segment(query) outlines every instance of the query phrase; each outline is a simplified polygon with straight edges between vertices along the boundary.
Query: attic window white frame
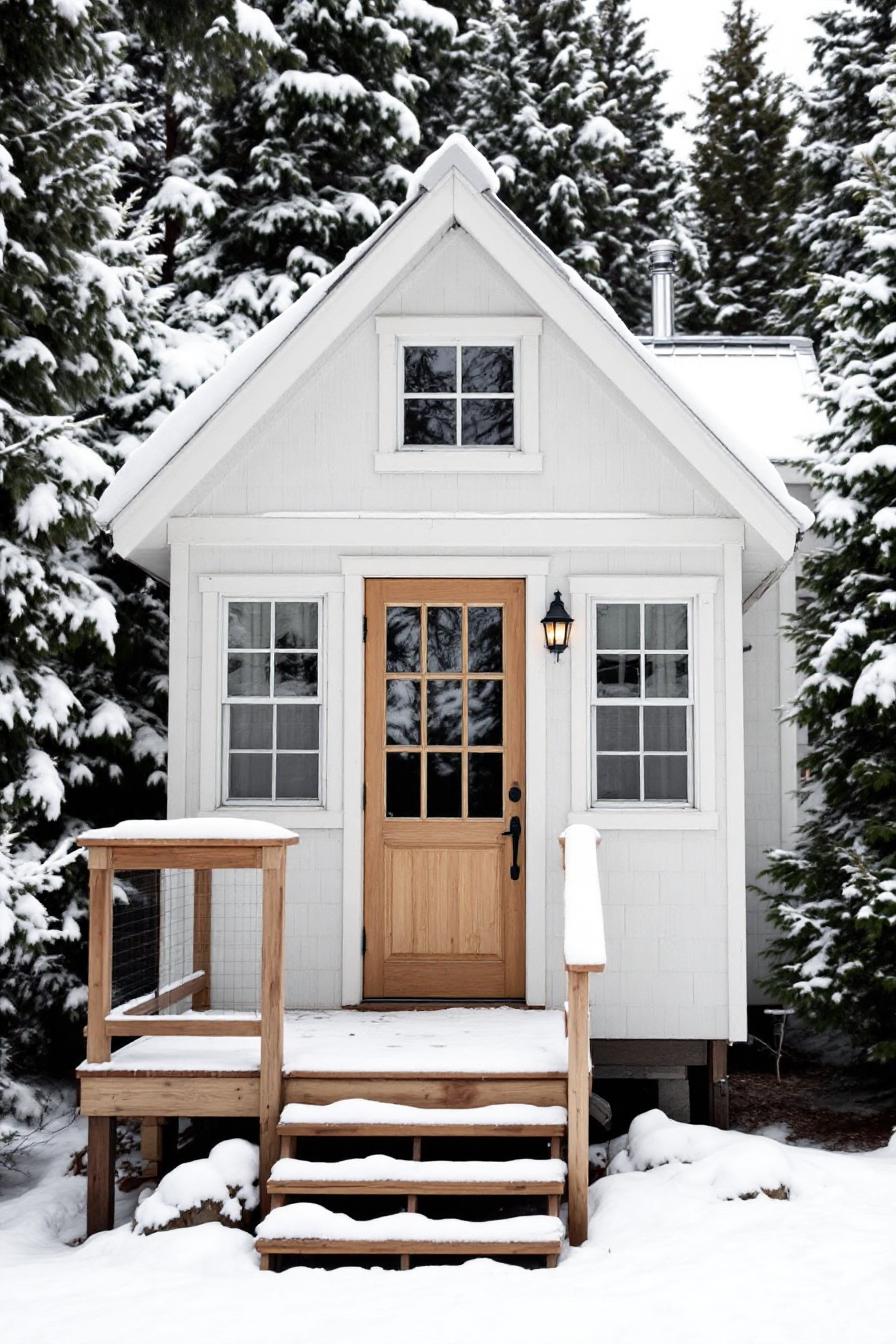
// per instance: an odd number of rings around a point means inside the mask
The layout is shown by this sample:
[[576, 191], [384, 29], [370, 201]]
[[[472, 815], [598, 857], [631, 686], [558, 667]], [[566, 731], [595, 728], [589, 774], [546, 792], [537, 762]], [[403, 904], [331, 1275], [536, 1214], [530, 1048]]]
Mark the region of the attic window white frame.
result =
[[[542, 328], [541, 317], [457, 317], [385, 316], [375, 319], [379, 345], [379, 447], [374, 463], [376, 472], [409, 473], [537, 473], [543, 470], [543, 459], [539, 449], [539, 345]], [[406, 448], [403, 444], [404, 370], [403, 350], [406, 345], [453, 345], [502, 344], [514, 346], [515, 445], [511, 448], [489, 447]]]

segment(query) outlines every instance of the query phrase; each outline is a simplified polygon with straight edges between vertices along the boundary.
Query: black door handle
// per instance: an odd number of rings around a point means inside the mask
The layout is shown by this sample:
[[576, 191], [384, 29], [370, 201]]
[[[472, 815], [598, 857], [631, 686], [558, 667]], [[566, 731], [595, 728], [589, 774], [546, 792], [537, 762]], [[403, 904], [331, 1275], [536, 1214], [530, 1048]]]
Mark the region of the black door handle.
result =
[[512, 881], [516, 881], [520, 878], [519, 849], [522, 827], [519, 816], [513, 816], [509, 822], [509, 829], [501, 833], [512, 838], [512, 860], [510, 868], [510, 876]]

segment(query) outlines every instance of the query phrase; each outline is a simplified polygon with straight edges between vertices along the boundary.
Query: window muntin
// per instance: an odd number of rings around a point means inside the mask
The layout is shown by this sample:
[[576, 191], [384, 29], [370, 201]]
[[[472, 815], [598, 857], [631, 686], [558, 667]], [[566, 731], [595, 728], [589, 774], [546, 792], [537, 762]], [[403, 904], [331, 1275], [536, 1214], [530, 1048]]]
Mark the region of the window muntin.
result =
[[594, 604], [591, 697], [592, 806], [611, 804], [691, 805], [693, 800], [693, 644], [691, 603], [679, 601], [599, 601]]
[[517, 348], [513, 343], [473, 344], [453, 342], [427, 345], [407, 344], [402, 347], [402, 446], [406, 448], [456, 448], [478, 447], [513, 448], [517, 446]]
[[321, 602], [315, 600], [227, 600], [226, 605], [223, 725], [224, 743], [224, 801], [245, 803], [320, 802], [321, 712]]

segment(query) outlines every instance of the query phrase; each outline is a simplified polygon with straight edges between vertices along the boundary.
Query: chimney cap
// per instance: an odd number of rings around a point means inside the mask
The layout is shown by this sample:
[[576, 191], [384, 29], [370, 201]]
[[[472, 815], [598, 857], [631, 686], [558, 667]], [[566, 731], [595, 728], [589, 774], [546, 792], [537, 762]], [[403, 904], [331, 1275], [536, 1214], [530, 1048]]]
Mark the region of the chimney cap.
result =
[[650, 260], [651, 270], [657, 270], [675, 266], [677, 257], [678, 249], [677, 243], [672, 239], [666, 238], [662, 238], [651, 241], [648, 245], [647, 249]]

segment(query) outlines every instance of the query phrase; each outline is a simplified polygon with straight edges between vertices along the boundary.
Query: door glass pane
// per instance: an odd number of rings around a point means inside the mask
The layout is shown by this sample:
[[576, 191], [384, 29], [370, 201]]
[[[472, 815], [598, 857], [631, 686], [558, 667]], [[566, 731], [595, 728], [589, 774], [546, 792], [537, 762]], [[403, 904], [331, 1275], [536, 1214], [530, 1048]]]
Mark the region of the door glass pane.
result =
[[429, 743], [435, 745], [460, 745], [462, 738], [462, 682], [458, 680], [430, 680], [428, 684], [427, 734]]
[[318, 705], [280, 705], [277, 709], [277, 747], [281, 750], [316, 750], [319, 746], [319, 726], [320, 710]]
[[288, 603], [276, 602], [275, 607], [275, 647], [286, 649], [318, 649], [318, 603], [302, 602], [292, 602]]
[[405, 393], [435, 392], [456, 392], [457, 349], [452, 346], [407, 346], [404, 352]]
[[272, 754], [252, 753], [246, 754], [232, 753], [229, 759], [229, 798], [234, 799], [246, 799], [251, 798], [270, 799], [272, 786]]
[[420, 752], [391, 752], [386, 755], [386, 817], [420, 817]]
[[464, 399], [462, 401], [462, 444], [512, 447], [514, 442], [514, 412], [512, 399]]
[[228, 648], [267, 649], [270, 645], [270, 602], [229, 602], [228, 607]]
[[644, 708], [644, 751], [656, 751], [685, 752], [687, 748], [687, 710], [684, 706], [680, 707], [653, 706]]
[[597, 681], [596, 692], [598, 697], [615, 697], [638, 696], [640, 691], [640, 655], [597, 655]]
[[597, 604], [596, 609], [596, 648], [601, 649], [634, 650], [640, 649], [640, 610], [638, 604]]
[[388, 745], [415, 745], [420, 743], [420, 682], [415, 680], [390, 680], [387, 684], [386, 715], [386, 740]]
[[644, 762], [645, 800], [687, 801], [687, 756], [646, 756]]
[[410, 445], [456, 445], [456, 402], [454, 398], [442, 400], [406, 398], [404, 404], [404, 443]]
[[462, 814], [461, 799], [461, 754], [432, 752], [427, 754], [427, 817], [459, 818]]
[[261, 653], [233, 654], [228, 656], [227, 696], [268, 696], [270, 692], [270, 655]]
[[500, 672], [502, 668], [502, 639], [503, 611], [501, 607], [472, 607], [468, 607], [468, 668], [470, 672]]
[[318, 688], [318, 655], [306, 653], [279, 653], [275, 655], [274, 670], [274, 695], [291, 697], [316, 696]]
[[607, 704], [595, 708], [595, 740], [598, 751], [612, 752], [623, 751], [638, 751], [640, 747], [640, 709], [635, 706], [618, 706]]
[[471, 753], [468, 757], [468, 816], [473, 817], [499, 817], [503, 815], [503, 757], [501, 753]]
[[639, 760], [638, 756], [604, 756], [598, 755], [596, 759], [596, 794], [598, 799], [607, 800], [638, 800], [640, 796]]
[[230, 725], [230, 748], [235, 749], [271, 749], [273, 744], [273, 707], [269, 705], [233, 705], [229, 707]]
[[688, 648], [687, 604], [648, 604], [645, 608], [645, 648], [657, 650], [683, 650]]
[[468, 685], [468, 744], [473, 746], [486, 745], [500, 745], [503, 740], [503, 686], [501, 681], [494, 680], [469, 680]]
[[512, 393], [514, 389], [513, 378], [513, 361], [514, 351], [512, 346], [464, 346], [462, 352], [462, 391], [467, 392], [493, 392]]
[[420, 608], [405, 606], [388, 607], [386, 622], [386, 671], [391, 672], [420, 672]]
[[461, 672], [461, 643], [462, 609], [456, 606], [452, 607], [429, 606], [427, 614], [427, 671], [432, 672]]
[[313, 800], [318, 798], [318, 790], [319, 758], [316, 752], [307, 754], [286, 754], [277, 756], [276, 765], [276, 796], [278, 800], [289, 799]]
[[649, 697], [669, 698], [688, 697], [688, 656], [648, 654], [645, 659], [645, 694]]

